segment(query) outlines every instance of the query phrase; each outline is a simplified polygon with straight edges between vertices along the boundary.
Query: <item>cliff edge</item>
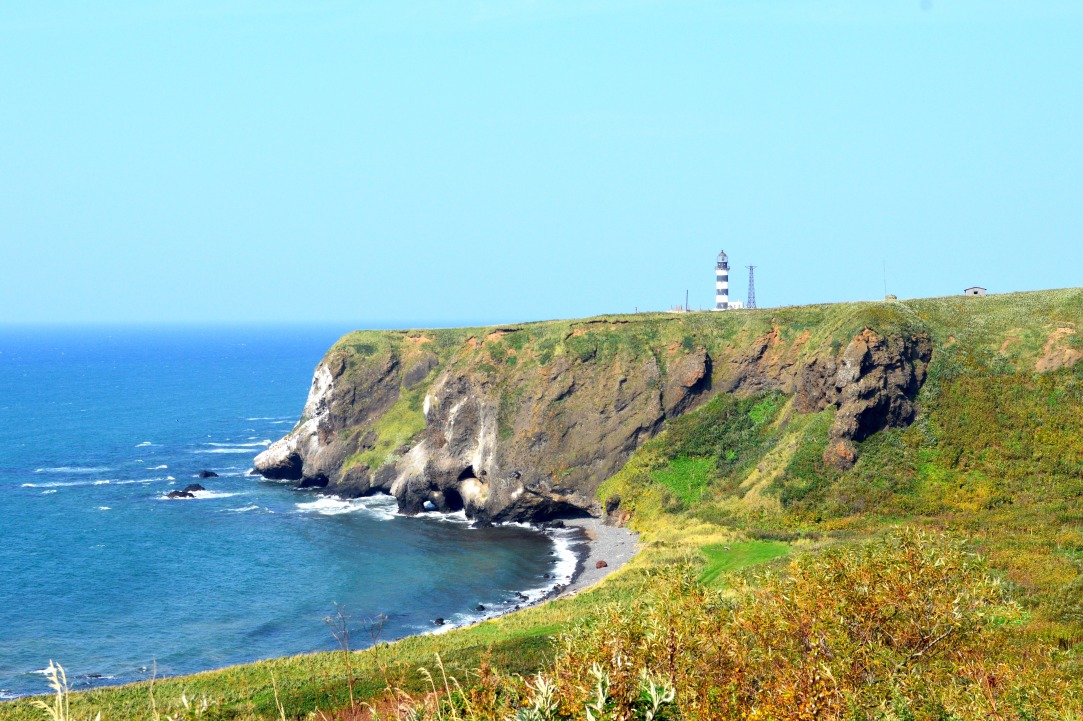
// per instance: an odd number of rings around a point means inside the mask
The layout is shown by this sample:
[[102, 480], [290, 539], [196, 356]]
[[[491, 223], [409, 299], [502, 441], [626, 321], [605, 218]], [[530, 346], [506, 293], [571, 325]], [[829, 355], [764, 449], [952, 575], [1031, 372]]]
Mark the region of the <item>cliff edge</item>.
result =
[[601, 512], [595, 493], [602, 482], [622, 467], [633, 451], [673, 419], [719, 393], [749, 394], [771, 389], [793, 396], [797, 413], [837, 408], [825, 459], [840, 468], [854, 463], [857, 443], [882, 428], [909, 424], [917, 414], [915, 402], [936, 345], [926, 324], [901, 303], [868, 303], [719, 313], [645, 314], [471, 329], [354, 332], [337, 342], [317, 366], [299, 425], [255, 459], [256, 468], [265, 478], [290, 480], [348, 497], [383, 492], [396, 496], [402, 513], [416, 513], [428, 507], [446, 511], [465, 509], [468, 516], [484, 521], [539, 521], [563, 515]]

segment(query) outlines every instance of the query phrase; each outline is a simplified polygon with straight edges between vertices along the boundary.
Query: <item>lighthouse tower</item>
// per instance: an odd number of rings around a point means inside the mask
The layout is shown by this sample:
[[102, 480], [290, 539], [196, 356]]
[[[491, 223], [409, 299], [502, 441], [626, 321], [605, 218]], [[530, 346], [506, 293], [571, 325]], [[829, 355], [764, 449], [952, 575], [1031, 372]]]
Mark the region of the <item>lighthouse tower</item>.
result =
[[729, 307], [729, 264], [727, 256], [724, 251], [718, 255], [716, 269], [716, 304], [714, 310], [727, 310]]

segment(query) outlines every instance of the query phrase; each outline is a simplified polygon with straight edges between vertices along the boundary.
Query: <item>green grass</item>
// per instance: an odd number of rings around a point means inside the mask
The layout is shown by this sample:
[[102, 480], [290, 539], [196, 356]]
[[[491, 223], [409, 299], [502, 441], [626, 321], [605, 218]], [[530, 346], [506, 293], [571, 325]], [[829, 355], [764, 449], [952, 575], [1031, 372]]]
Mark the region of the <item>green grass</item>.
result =
[[727, 545], [719, 544], [705, 546], [701, 550], [708, 560], [706, 565], [700, 574], [699, 580], [709, 586], [719, 586], [725, 574], [750, 566], [767, 562], [788, 555], [792, 547], [787, 543], [767, 541], [748, 541], [732, 543]]
[[425, 390], [424, 386], [419, 386], [402, 393], [394, 405], [374, 422], [370, 429], [377, 436], [372, 448], [352, 455], [344, 463], [345, 469], [361, 464], [372, 470], [378, 469], [390, 460], [395, 452], [406, 444], [425, 428], [425, 420], [422, 407]]
[[715, 475], [715, 461], [711, 458], [698, 458], [680, 457], [669, 462], [665, 467], [655, 471], [652, 475], [653, 479], [664, 486], [677, 498], [685, 504], [692, 504], [699, 500]]

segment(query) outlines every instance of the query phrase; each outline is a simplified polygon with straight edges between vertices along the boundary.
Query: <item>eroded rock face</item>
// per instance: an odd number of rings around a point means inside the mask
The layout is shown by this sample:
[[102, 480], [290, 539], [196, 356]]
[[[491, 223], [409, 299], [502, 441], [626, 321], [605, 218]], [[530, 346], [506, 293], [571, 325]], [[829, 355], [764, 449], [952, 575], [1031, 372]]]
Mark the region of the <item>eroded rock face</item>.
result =
[[[854, 443], [885, 427], [908, 424], [914, 417], [914, 401], [933, 348], [927, 336], [885, 338], [866, 328], [841, 349], [809, 353], [807, 331], [786, 341], [780, 327], [741, 346], [720, 349], [721, 362], [689, 335], [682, 342], [650, 345], [642, 336], [623, 345], [612, 340], [624, 331], [611, 324], [606, 335], [593, 331], [590, 321], [573, 325], [561, 343], [543, 361], [537, 349], [528, 349], [532, 363], [514, 364], [499, 361], [519, 348], [501, 340], [515, 329], [496, 329], [483, 338], [464, 334], [437, 354], [434, 340], [403, 333], [388, 352], [367, 349], [363, 356], [336, 349], [317, 367], [300, 425], [257, 457], [254, 466], [264, 477], [286, 479], [349, 497], [381, 492], [394, 494], [403, 513], [417, 513], [427, 508], [465, 513], [481, 522], [542, 521], [566, 514], [605, 512], [594, 499], [599, 484], [622, 467], [634, 450], [664, 427], [665, 421], [690, 410], [716, 392], [751, 393], [771, 389], [794, 395], [797, 412], [816, 412], [832, 406], [838, 409], [825, 458], [837, 467], [848, 467], [857, 459]], [[404, 401], [423, 408], [424, 429], [408, 439], [402, 437], [381, 459], [359, 452], [387, 448], [387, 429], [380, 430], [381, 417], [406, 393]]]
[[838, 409], [831, 429], [829, 446], [824, 459], [841, 469], [853, 466], [855, 455], [853, 442], [863, 440], [881, 429], [910, 425], [916, 414], [914, 401], [925, 379], [927, 366], [932, 356], [932, 341], [926, 336], [885, 338], [866, 328], [852, 340], [843, 353], [834, 381], [834, 388], [826, 390], [824, 402], [836, 405]]
[[[342, 438], [338, 432], [371, 421], [384, 412], [397, 400], [400, 388], [399, 363], [394, 357], [381, 358], [352, 376], [350, 384], [338, 383], [347, 368], [343, 355], [331, 355], [317, 366], [303, 412], [301, 421], [289, 435], [271, 445], [254, 459], [254, 467], [264, 478], [299, 481], [303, 487], [324, 487], [341, 479], [344, 459], [358, 448], [364, 438]], [[352, 478], [356, 486], [365, 488], [369, 478]]]
[[600, 364], [590, 357], [561, 356], [546, 368], [529, 371], [534, 377], [517, 379], [518, 396], [512, 406], [482, 372], [445, 373], [436, 381], [425, 401], [427, 430], [420, 442], [406, 454], [389, 489], [405, 512], [419, 512], [427, 501], [440, 510], [465, 509], [469, 516], [484, 521], [541, 520], [568, 513], [599, 512], [593, 495], [600, 483], [618, 470], [639, 444], [656, 434], [666, 419], [681, 412], [703, 396], [710, 384], [710, 360], [703, 348], [671, 359], [665, 374], [654, 355]]
[[730, 390], [776, 390], [794, 394], [794, 410], [804, 413], [818, 412], [833, 405], [837, 410], [824, 458], [831, 465], [843, 469], [851, 467], [858, 458], [854, 444], [885, 428], [905, 426], [912, 422], [916, 413], [914, 401], [924, 381], [933, 346], [928, 335], [884, 337], [865, 327], [837, 356], [829, 354], [799, 362], [782, 354], [772, 361], [769, 351], [772, 341], [770, 335], [758, 340], [746, 355], [740, 357], [733, 363], [737, 370], [728, 384]]

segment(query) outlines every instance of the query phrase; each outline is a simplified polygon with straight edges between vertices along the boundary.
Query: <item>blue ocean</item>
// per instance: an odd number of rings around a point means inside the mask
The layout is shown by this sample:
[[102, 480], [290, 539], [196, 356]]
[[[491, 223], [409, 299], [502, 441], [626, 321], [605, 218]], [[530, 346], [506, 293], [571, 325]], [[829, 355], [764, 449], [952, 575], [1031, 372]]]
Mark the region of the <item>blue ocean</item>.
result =
[[[248, 475], [254, 455], [291, 429], [303, 407], [313, 369], [328, 347], [348, 328], [312, 327], [186, 328], [12, 328], [0, 329], [0, 699], [48, 690], [41, 672], [52, 659], [64, 665], [76, 687], [122, 683], [158, 675], [182, 674], [270, 657], [332, 648], [336, 644], [324, 619], [343, 606], [358, 639], [367, 637], [368, 620], [386, 616], [382, 639], [433, 631], [436, 617], [458, 626], [522, 603], [517, 593], [537, 598], [575, 569], [564, 539], [521, 527], [472, 528], [462, 516], [399, 517], [393, 499], [380, 497], [346, 501]], [[194, 499], [168, 500], [166, 494], [196, 481], [207, 488]], [[218, 478], [197, 479], [202, 470], [217, 472]]]

